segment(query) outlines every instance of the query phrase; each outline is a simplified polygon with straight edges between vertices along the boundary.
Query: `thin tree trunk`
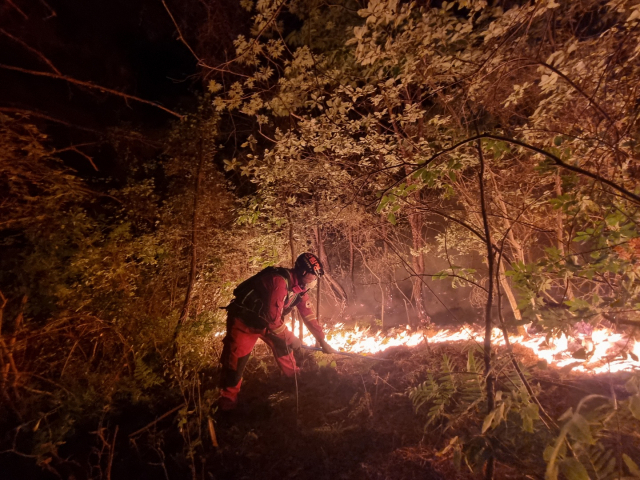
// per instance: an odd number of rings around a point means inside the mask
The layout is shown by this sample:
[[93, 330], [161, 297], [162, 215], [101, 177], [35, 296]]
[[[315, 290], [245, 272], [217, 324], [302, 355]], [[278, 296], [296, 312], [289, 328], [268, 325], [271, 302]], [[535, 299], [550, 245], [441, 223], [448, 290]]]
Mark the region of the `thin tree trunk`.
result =
[[381, 285], [383, 284], [379, 284], [381, 292], [381, 325], [384, 326], [384, 322], [385, 304], [386, 289]]
[[352, 298], [355, 298], [356, 294], [354, 275], [354, 253], [353, 234], [352, 227], [349, 227], [348, 234], [350, 253], [349, 271], [351, 286], [351, 292]]
[[392, 312], [394, 309], [394, 304], [393, 297], [391, 294], [391, 286], [394, 282], [394, 277], [395, 273], [392, 268], [389, 268], [389, 262], [386, 260], [389, 258], [388, 235], [388, 227], [387, 222], [383, 221], [382, 224], [383, 246], [383, 261], [382, 263], [383, 269], [381, 277], [384, 281], [384, 285], [381, 285], [382, 291], [382, 310], [381, 319], [383, 327], [384, 325], [384, 318], [385, 310], [388, 309]]
[[[564, 225], [562, 215], [562, 210], [558, 209], [556, 216], [556, 233], [557, 247], [562, 257], [566, 254], [564, 242]], [[566, 299], [573, 300], [574, 298], [570, 279], [567, 275], [565, 278], [565, 292], [561, 302]], [[560, 171], [558, 169], [555, 180], [556, 194], [561, 197], [562, 194], [562, 188]]]
[[[289, 239], [291, 255], [291, 265], [293, 269], [295, 266], [295, 262], [296, 258], [295, 253], [295, 248], [293, 232], [293, 225], [290, 213], [288, 213], [289, 229]], [[293, 309], [291, 312], [291, 322], [292, 332], [295, 332], [296, 314], [297, 310]]]
[[193, 211], [192, 228], [190, 269], [186, 294], [180, 317], [179, 324], [184, 325], [189, 315], [190, 305], [197, 272], [197, 255], [198, 241], [197, 233], [198, 215], [200, 196], [200, 192], [203, 174], [205, 157], [204, 150], [204, 134], [201, 134], [199, 145], [199, 159], [196, 176], [194, 195]]
[[[324, 277], [327, 281], [332, 289], [336, 293], [341, 297], [340, 300], [345, 306], [348, 301], [348, 296], [346, 292], [339, 282], [332, 277], [330, 265], [328, 259], [322, 238], [322, 230], [318, 219], [318, 222], [314, 228], [314, 234], [316, 242], [316, 248], [317, 254], [324, 268], [325, 273]], [[317, 199], [315, 204], [316, 218], [319, 219], [319, 204]]]
[[291, 261], [292, 269], [295, 265], [295, 261], [296, 259], [295, 252], [295, 248], [293, 232], [293, 226], [290, 214], [288, 214], [289, 228], [289, 240], [291, 256]]
[[414, 251], [418, 252], [417, 255], [412, 255], [412, 266], [416, 275], [412, 279], [413, 288], [412, 293], [415, 303], [420, 323], [426, 323], [430, 320], [426, 311], [421, 277], [424, 275], [424, 259], [422, 251], [424, 244], [422, 236], [422, 229], [423, 223], [421, 213], [415, 212], [409, 215], [409, 219], [412, 235], [412, 242]]
[[[503, 199], [492, 171], [488, 166], [486, 169], [492, 181], [494, 188], [496, 200], [502, 211], [506, 223], [506, 227], [508, 230], [507, 237], [518, 259], [519, 260], [524, 263], [524, 253], [521, 245], [515, 238], [513, 231], [513, 226], [511, 222], [508, 218], [508, 213], [506, 205]], [[522, 320], [522, 316], [512, 289], [506, 278], [504, 265], [501, 261], [499, 265], [500, 277], [500, 282], [507, 297], [516, 321]]]
[[316, 316], [319, 323], [321, 321], [320, 317], [321, 297], [321, 281], [322, 283], [321, 277], [319, 277], [317, 283], [317, 299], [316, 312]]
[[[488, 296], [485, 311], [484, 357], [487, 399], [487, 415], [495, 408], [495, 379], [492, 370], [491, 360], [492, 346], [491, 342], [492, 324], [492, 309], [494, 280], [493, 276], [494, 264], [494, 255], [490, 228], [488, 220], [486, 200], [484, 186], [484, 175], [485, 167], [481, 141], [477, 140], [480, 165], [480, 170], [478, 174], [482, 217], [487, 249], [488, 277]], [[494, 476], [495, 458], [492, 452], [490, 452], [485, 467], [485, 480], [492, 480]]]
[[[429, 322], [430, 320], [425, 307], [424, 289], [423, 285], [424, 281], [422, 275], [424, 275], [425, 268], [424, 255], [422, 251], [424, 245], [424, 241], [422, 236], [423, 220], [423, 214], [416, 211], [413, 215], [409, 217], [412, 233], [412, 238], [415, 251], [419, 252], [418, 256], [412, 256], [412, 260], [415, 272], [422, 276], [414, 279], [414, 291], [419, 323], [423, 324]], [[423, 136], [424, 122], [424, 118], [420, 117], [418, 121], [417, 136], [416, 141]], [[420, 190], [418, 190], [411, 195], [416, 201], [420, 201]], [[398, 133], [396, 122], [394, 120], [394, 127]]]
[[500, 261], [499, 268], [499, 276], [500, 282], [507, 298], [515, 319], [517, 321], [522, 321], [522, 316], [512, 289], [506, 277], [505, 272], [504, 264]]
[[[422, 285], [422, 275], [424, 275], [424, 260], [422, 250], [423, 246], [422, 231], [423, 223], [422, 214], [415, 209], [408, 216], [412, 234], [413, 249], [419, 254], [412, 256], [412, 265], [414, 273], [418, 275], [412, 278], [413, 289], [412, 290], [412, 295], [415, 300], [419, 323], [426, 323], [430, 320], [426, 311]], [[403, 139], [396, 121], [392, 119], [392, 125], [399, 144], [402, 156], [410, 162], [412, 159], [412, 154], [403, 147]], [[411, 167], [405, 166], [405, 173], [407, 176], [407, 183], [410, 184]], [[419, 119], [418, 126], [418, 137], [422, 136], [423, 119]], [[419, 201], [419, 190], [409, 195], [409, 199]], [[389, 113], [393, 110], [388, 101], [386, 103]]]

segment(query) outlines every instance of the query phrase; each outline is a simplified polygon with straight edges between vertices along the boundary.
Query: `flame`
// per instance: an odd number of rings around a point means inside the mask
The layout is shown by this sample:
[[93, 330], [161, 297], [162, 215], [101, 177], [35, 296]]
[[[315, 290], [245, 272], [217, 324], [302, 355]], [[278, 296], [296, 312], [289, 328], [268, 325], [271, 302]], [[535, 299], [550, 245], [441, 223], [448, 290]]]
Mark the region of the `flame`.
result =
[[[633, 338], [606, 328], [593, 329], [591, 336], [579, 335], [574, 338], [565, 335], [547, 342], [544, 335], [514, 335], [509, 337], [511, 345], [519, 345], [530, 349], [538, 358], [557, 368], [570, 367], [575, 371], [598, 374], [599, 373], [640, 370], [640, 362], [633, 359], [631, 354], [640, 357], [640, 342], [635, 342]], [[363, 354], [374, 354], [382, 352], [390, 347], [403, 346], [411, 347], [426, 343], [430, 344], [474, 340], [482, 345], [485, 332], [468, 328], [456, 330], [443, 329], [436, 332], [418, 331], [410, 331], [408, 327], [392, 329], [387, 334], [380, 332], [372, 332], [370, 327], [362, 327], [346, 328], [342, 322], [327, 329], [327, 340], [332, 346], [340, 351]], [[496, 328], [492, 332], [492, 346], [504, 346], [505, 342], [502, 331]], [[312, 344], [316, 341], [305, 326], [303, 338], [305, 344]], [[585, 359], [575, 358], [573, 353], [582, 347]]]

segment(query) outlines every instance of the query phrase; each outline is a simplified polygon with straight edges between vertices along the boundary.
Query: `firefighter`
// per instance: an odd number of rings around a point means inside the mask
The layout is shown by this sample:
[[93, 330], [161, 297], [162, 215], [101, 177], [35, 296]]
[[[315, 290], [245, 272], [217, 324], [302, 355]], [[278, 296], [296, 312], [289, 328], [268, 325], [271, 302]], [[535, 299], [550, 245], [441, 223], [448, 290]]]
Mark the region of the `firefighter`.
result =
[[287, 328], [283, 317], [296, 307], [309, 331], [313, 334], [325, 353], [337, 352], [327, 343], [307, 293], [312, 288], [316, 286], [318, 278], [324, 274], [323, 266], [315, 255], [303, 252], [297, 259], [293, 269], [274, 267], [268, 267], [240, 284], [234, 291], [234, 298], [227, 308], [227, 331], [223, 343], [223, 350], [220, 361], [222, 366], [220, 410], [233, 410], [237, 404], [237, 398], [242, 382], [242, 374], [256, 341], [260, 338], [270, 347], [281, 370], [288, 377], [293, 376], [299, 371], [292, 352], [301, 348], [302, 342]]

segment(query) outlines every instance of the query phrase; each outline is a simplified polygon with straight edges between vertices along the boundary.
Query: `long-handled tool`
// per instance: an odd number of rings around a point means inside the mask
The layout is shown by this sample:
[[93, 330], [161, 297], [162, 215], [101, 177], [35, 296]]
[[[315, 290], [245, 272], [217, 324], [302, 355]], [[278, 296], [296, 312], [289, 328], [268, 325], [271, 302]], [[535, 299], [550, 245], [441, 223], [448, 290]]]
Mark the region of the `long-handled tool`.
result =
[[[378, 361], [393, 361], [390, 359], [378, 358], [364, 355], [356, 353], [344, 352], [339, 352], [339, 351], [334, 354], [345, 356], [356, 358], [373, 360]], [[302, 345], [301, 348], [305, 350], [318, 351], [322, 352], [322, 347], [311, 347], [313, 346]]]

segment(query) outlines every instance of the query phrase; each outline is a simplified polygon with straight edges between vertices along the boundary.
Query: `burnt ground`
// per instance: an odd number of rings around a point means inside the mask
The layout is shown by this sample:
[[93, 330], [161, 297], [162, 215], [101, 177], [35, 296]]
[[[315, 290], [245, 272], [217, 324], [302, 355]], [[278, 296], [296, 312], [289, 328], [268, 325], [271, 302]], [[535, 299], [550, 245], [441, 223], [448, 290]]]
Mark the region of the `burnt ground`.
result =
[[[463, 370], [466, 363], [467, 351], [474, 346], [466, 342], [446, 345], [392, 348], [382, 354], [388, 361], [364, 360], [333, 356], [334, 363], [319, 367], [327, 359], [319, 354], [308, 356], [301, 362], [302, 372], [298, 380], [297, 400], [294, 382], [280, 375], [266, 348], [261, 346], [249, 365], [238, 410], [231, 413], [217, 412], [216, 429], [219, 446], [210, 466], [211, 478], [226, 479], [427, 479], [479, 478], [481, 472], [472, 473], [467, 469], [456, 470], [451, 463], [451, 454], [442, 456], [437, 454], [455, 434], [441, 426], [424, 429], [425, 419], [414, 412], [406, 391], [425, 379], [427, 372], [437, 371], [443, 354], [447, 353]], [[626, 374], [617, 375], [612, 383], [606, 379], [549, 369], [539, 370], [532, 368], [531, 382], [540, 387], [540, 400], [554, 419], [589, 393], [597, 393], [609, 396], [612, 388], [621, 396], [625, 395], [623, 385]], [[498, 478], [538, 478], [544, 470], [532, 471], [530, 464], [507, 458], [504, 453], [498, 463]], [[536, 365], [538, 360], [526, 349], [521, 350], [525, 364]], [[545, 467], [540, 457], [530, 459], [541, 468]]]
[[[247, 366], [238, 409], [232, 412], [216, 412], [214, 428], [218, 446], [214, 448], [208, 431], [201, 435], [202, 444], [194, 444], [194, 461], [189, 460], [176, 411], [166, 416], [132, 440], [129, 434], [170, 410], [176, 403], [159, 407], [157, 412], [144, 411], [128, 412], [110, 424], [120, 424], [120, 433], [115, 446], [110, 479], [272, 479], [400, 479], [465, 479], [482, 478], [482, 472], [453, 467], [452, 450], [443, 456], [438, 454], [455, 435], [463, 435], [465, 430], [478, 433], [484, 414], [476, 412], [463, 419], [462, 424], [451, 428], [446, 424], [435, 425], [425, 430], [425, 416], [414, 412], [406, 390], [423, 381], [429, 372], [437, 372], [445, 352], [461, 370], [465, 368], [468, 350], [476, 347], [470, 341], [429, 346], [391, 348], [382, 354], [388, 361], [308, 354], [299, 362], [302, 368], [296, 393], [295, 382], [281, 375], [266, 346], [259, 342]], [[594, 393], [611, 396], [612, 391], [623, 398], [625, 375], [597, 377], [576, 375], [567, 370], [537, 369], [537, 358], [528, 350], [515, 347], [525, 365], [529, 366], [531, 383], [540, 387], [539, 398], [552, 418], [557, 418], [587, 394]], [[544, 478], [544, 463], [541, 453], [550, 437], [542, 435], [535, 443], [514, 438], [513, 445], [501, 445], [495, 478], [506, 479]], [[21, 469], [15, 462], [11, 474], [0, 478], [56, 478], [32, 469]], [[202, 391], [215, 388], [217, 373], [213, 371], [201, 381]], [[81, 450], [83, 438], [64, 446], [61, 453]], [[65, 478], [80, 479], [84, 475], [73, 475], [73, 467]], [[108, 478], [102, 470], [92, 478]], [[518, 429], [513, 437], [524, 436]], [[537, 431], [545, 430], [538, 421]]]
[[[424, 430], [425, 418], [415, 413], [406, 391], [425, 379], [428, 372], [438, 370], [442, 356], [446, 352], [464, 370], [467, 352], [474, 345], [467, 342], [430, 347], [422, 346], [414, 348], [400, 347], [387, 350], [383, 355], [388, 362], [332, 356], [333, 364], [320, 354], [306, 355], [301, 365], [297, 397], [295, 383], [281, 375], [265, 346], [259, 345], [247, 368], [238, 409], [231, 413], [217, 412], [215, 429], [219, 446], [206, 466], [211, 479], [449, 479], [478, 478], [482, 473], [452, 467], [451, 454], [440, 456], [436, 453], [443, 449], [456, 432], [446, 431], [443, 425]], [[550, 415], [556, 418], [590, 392], [609, 396], [613, 387], [622, 395], [625, 375], [617, 376], [613, 384], [604, 379], [548, 369], [536, 370], [537, 359], [526, 349], [521, 350], [524, 362], [532, 367], [532, 384], [540, 386], [540, 399]], [[532, 463], [519, 462], [504, 453], [498, 463], [498, 478], [536, 478], [543, 473], [544, 463], [541, 457], [531, 458]], [[530, 455], [533, 451], [524, 449], [512, 455]], [[527, 448], [541, 452], [544, 445], [534, 445]], [[531, 470], [531, 463], [538, 466], [537, 472]]]
[[405, 394], [406, 387], [416, 373], [404, 359], [409, 359], [419, 353], [408, 349], [396, 349], [387, 355], [389, 361], [364, 360], [333, 356], [333, 362], [322, 366], [323, 360], [320, 355], [306, 355], [301, 363], [302, 371], [298, 379], [297, 399], [295, 381], [281, 376], [266, 349], [258, 351], [245, 376], [238, 409], [231, 413], [217, 412], [217, 436], [220, 447], [213, 465], [216, 478], [253, 479], [280, 478], [349, 479], [359, 478], [380, 479], [388, 478], [423, 479], [449, 478], [439, 473], [430, 460], [417, 450], [423, 437], [423, 428], [413, 412], [411, 402]]

